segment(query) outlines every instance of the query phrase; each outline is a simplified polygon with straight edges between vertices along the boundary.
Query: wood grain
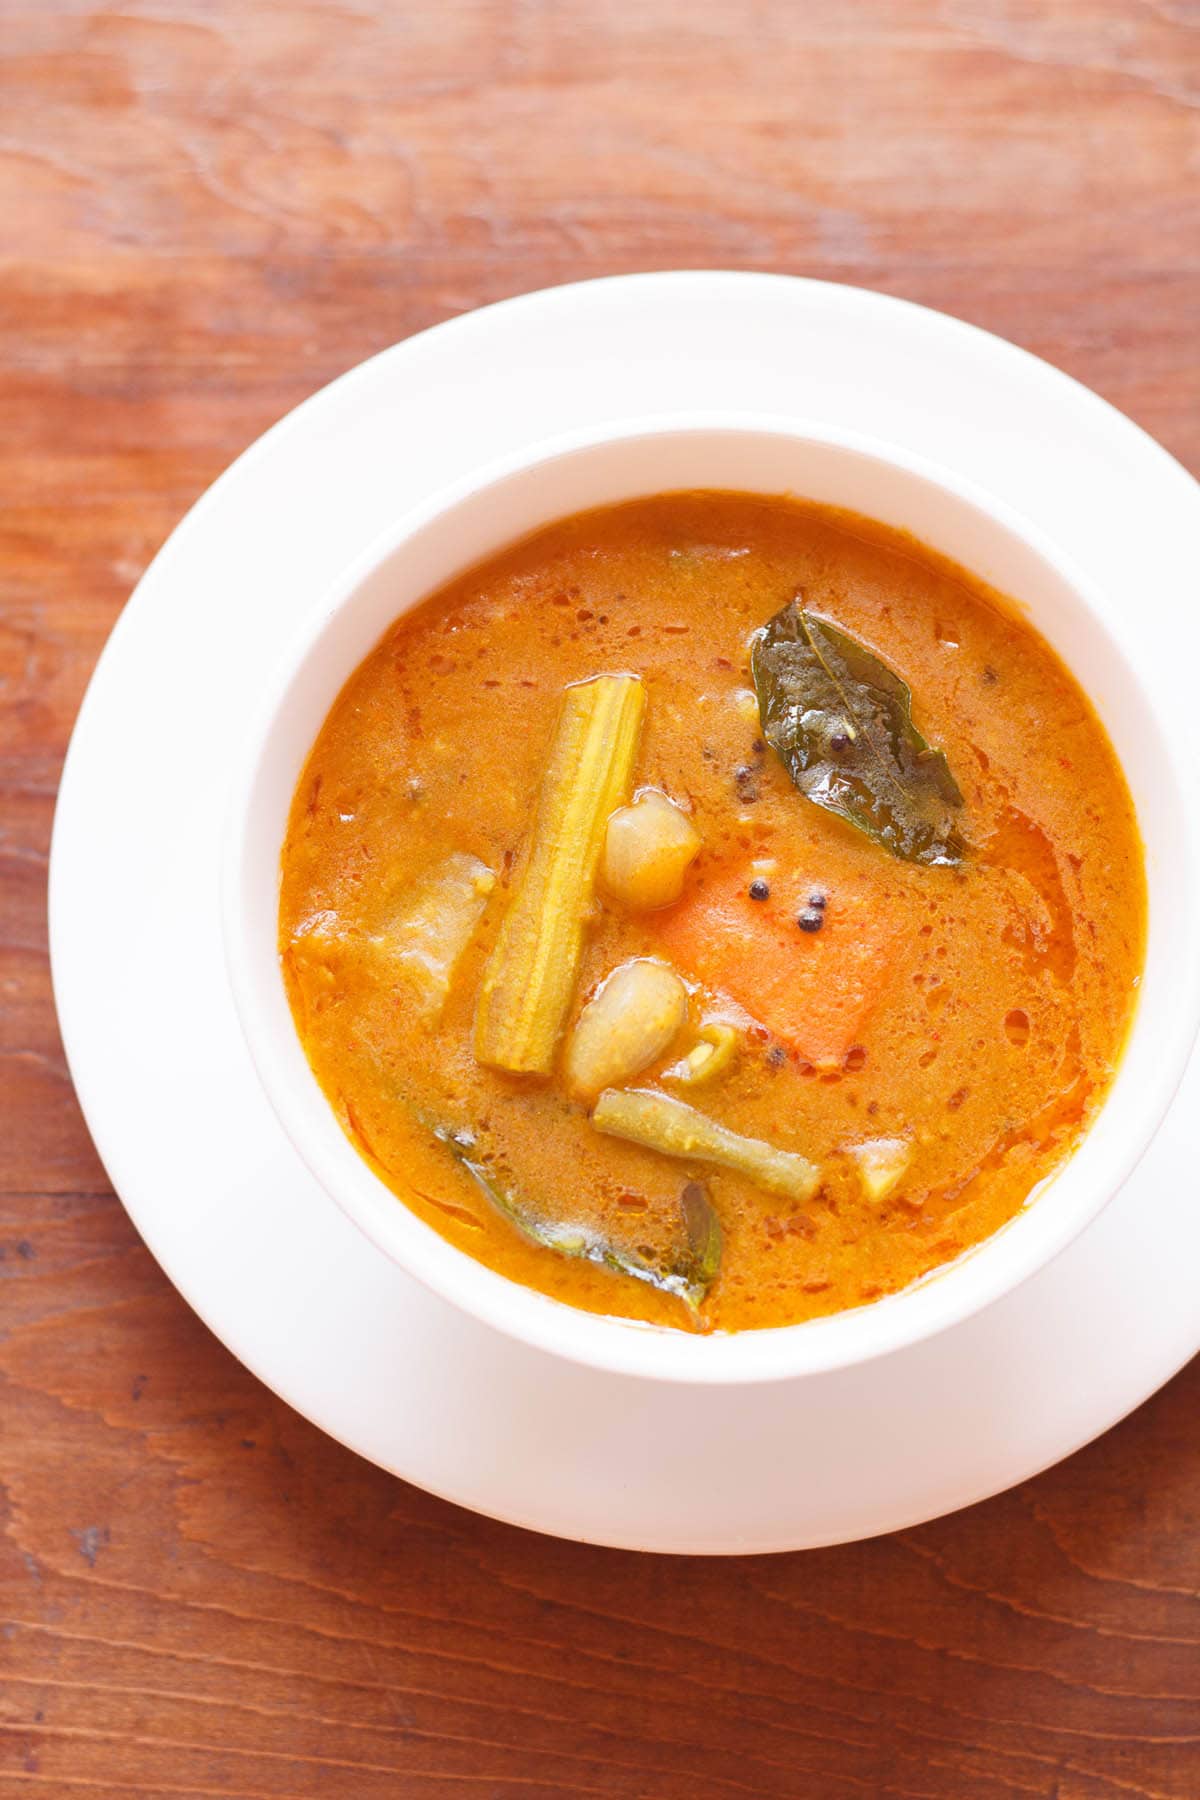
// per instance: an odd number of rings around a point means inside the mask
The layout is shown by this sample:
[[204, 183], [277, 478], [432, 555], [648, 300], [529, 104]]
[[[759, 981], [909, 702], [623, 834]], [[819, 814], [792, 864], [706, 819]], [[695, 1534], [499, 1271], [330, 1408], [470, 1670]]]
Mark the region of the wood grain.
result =
[[654, 1560], [551, 1542], [471, 1517], [388, 1478], [327, 1441], [263, 1391], [198, 1324], [143, 1250], [110, 1191], [73, 1100], [50, 1002], [43, 915], [45, 864], [57, 771], [86, 677], [132, 583], [184, 509], [247, 441], [317, 385], [394, 339], [485, 300], [582, 275], [676, 265], [767, 267], [849, 280], [935, 304], [1014, 338], [1096, 387], [1200, 469], [1200, 8], [1189, 0], [581, 0], [252, 0], [0, 0], [0, 1796], [300, 1800], [770, 1797], [774, 1800], [1197, 1800], [1200, 1778], [1200, 1365], [1070, 1463], [990, 1504], [892, 1539], [802, 1556], [726, 1562]]

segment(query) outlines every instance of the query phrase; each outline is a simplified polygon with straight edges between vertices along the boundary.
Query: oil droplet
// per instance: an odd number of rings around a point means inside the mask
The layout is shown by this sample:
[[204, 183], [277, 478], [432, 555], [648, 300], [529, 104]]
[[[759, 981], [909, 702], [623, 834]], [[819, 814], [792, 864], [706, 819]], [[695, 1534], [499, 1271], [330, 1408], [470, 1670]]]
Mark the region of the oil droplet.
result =
[[1028, 1015], [1022, 1009], [1013, 1009], [1008, 1012], [1005, 1019], [1005, 1030], [1010, 1042], [1018, 1046], [1024, 1046], [1027, 1042], [1030, 1030]]

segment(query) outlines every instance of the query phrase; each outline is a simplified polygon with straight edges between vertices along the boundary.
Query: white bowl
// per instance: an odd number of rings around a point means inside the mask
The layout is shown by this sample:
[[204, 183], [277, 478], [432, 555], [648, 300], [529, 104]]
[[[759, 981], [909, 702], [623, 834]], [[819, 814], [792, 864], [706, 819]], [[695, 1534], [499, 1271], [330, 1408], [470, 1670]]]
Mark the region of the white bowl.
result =
[[[1099, 592], [1018, 515], [949, 472], [864, 437], [767, 416], [724, 414], [634, 420], [547, 442], [452, 486], [376, 540], [344, 575], [286, 653], [251, 736], [232, 792], [223, 866], [223, 916], [228, 968], [242, 1026], [263, 1087], [296, 1149], [339, 1207], [395, 1262], [470, 1315], [544, 1350], [614, 1372], [690, 1382], [754, 1382], [823, 1371], [876, 1357], [928, 1337], [982, 1309], [1049, 1262], [1097, 1215], [1132, 1170], [1159, 1125], [1183, 1072], [1200, 1018], [1200, 954], [1196, 930], [1200, 812], [1184, 805], [1185, 770], [1137, 674], [1136, 595]], [[1120, 1069], [1098, 1117], [1060, 1173], [1009, 1225], [954, 1264], [906, 1290], [863, 1307], [799, 1326], [700, 1336], [582, 1312], [511, 1282], [453, 1247], [398, 1200], [351, 1147], [310, 1069], [293, 1025], [276, 952], [280, 856], [293, 791], [319, 729], [345, 681], [398, 616], [469, 566], [547, 523], [588, 507], [689, 487], [796, 495], [845, 507], [908, 531], [1019, 601], [1089, 695], [1106, 725], [1131, 787], [1146, 851], [1150, 899], [1147, 957], [1138, 1009]]]

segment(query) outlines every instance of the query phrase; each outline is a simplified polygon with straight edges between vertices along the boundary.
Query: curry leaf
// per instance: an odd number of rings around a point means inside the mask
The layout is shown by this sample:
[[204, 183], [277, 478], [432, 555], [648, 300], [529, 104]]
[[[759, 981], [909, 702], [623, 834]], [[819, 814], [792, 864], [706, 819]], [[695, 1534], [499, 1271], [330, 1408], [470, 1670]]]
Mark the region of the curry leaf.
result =
[[714, 1208], [700, 1182], [689, 1183], [679, 1203], [687, 1243], [670, 1264], [657, 1265], [580, 1226], [542, 1220], [502, 1186], [479, 1156], [472, 1134], [440, 1125], [432, 1127], [433, 1133], [474, 1181], [494, 1209], [531, 1243], [563, 1256], [588, 1261], [644, 1283], [680, 1299], [695, 1317], [717, 1273], [721, 1254], [721, 1228]]
[[911, 719], [912, 694], [907, 684], [874, 653], [823, 618], [804, 609], [797, 598], [788, 604], [754, 635], [752, 665], [764, 735], [780, 757], [798, 790], [814, 803], [848, 821], [899, 858], [927, 865], [957, 865], [966, 852], [954, 815], [963, 798], [942, 750], [931, 747]]
[[684, 1187], [680, 1203], [695, 1279], [707, 1289], [715, 1278], [719, 1269], [723, 1244], [720, 1220], [702, 1183], [692, 1180]]

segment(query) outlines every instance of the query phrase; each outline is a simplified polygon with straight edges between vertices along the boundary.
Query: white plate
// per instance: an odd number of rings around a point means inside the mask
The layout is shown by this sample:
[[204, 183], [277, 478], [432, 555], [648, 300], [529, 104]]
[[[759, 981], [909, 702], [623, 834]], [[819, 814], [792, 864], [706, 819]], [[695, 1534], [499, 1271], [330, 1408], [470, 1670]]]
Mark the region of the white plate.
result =
[[329, 1433], [384, 1467], [458, 1503], [535, 1529], [623, 1547], [725, 1553], [803, 1548], [900, 1528], [992, 1494], [1069, 1453], [1142, 1401], [1200, 1347], [1200, 1205], [1188, 1121], [1200, 1105], [1200, 1057], [1141, 1167], [1094, 1226], [1041, 1275], [973, 1321], [880, 1363], [760, 1388], [693, 1391], [588, 1371], [522, 1346], [468, 1320], [404, 1276], [358, 1234], [298, 1162], [257, 1085], [227, 991], [218, 918], [217, 852], [229, 774], [244, 720], [293, 623], [364, 544], [403, 510], [477, 463], [589, 421], [692, 407], [800, 414], [888, 439], [956, 469], [1020, 509], [1098, 579], [1140, 590], [1159, 703], [1200, 760], [1189, 673], [1200, 645], [1192, 588], [1200, 543], [1200, 488], [1147, 436], [1092, 394], [1013, 346], [937, 314], [864, 291], [779, 277], [703, 273], [632, 277], [551, 290], [471, 314], [390, 349], [310, 399], [260, 440], [199, 502], [148, 569], [106, 649], [83, 706], [63, 776], [51, 863], [51, 942], [56, 995], [71, 1069], [99, 1151], [135, 1223], [166, 1272], [214, 1332], [273, 1390]]

